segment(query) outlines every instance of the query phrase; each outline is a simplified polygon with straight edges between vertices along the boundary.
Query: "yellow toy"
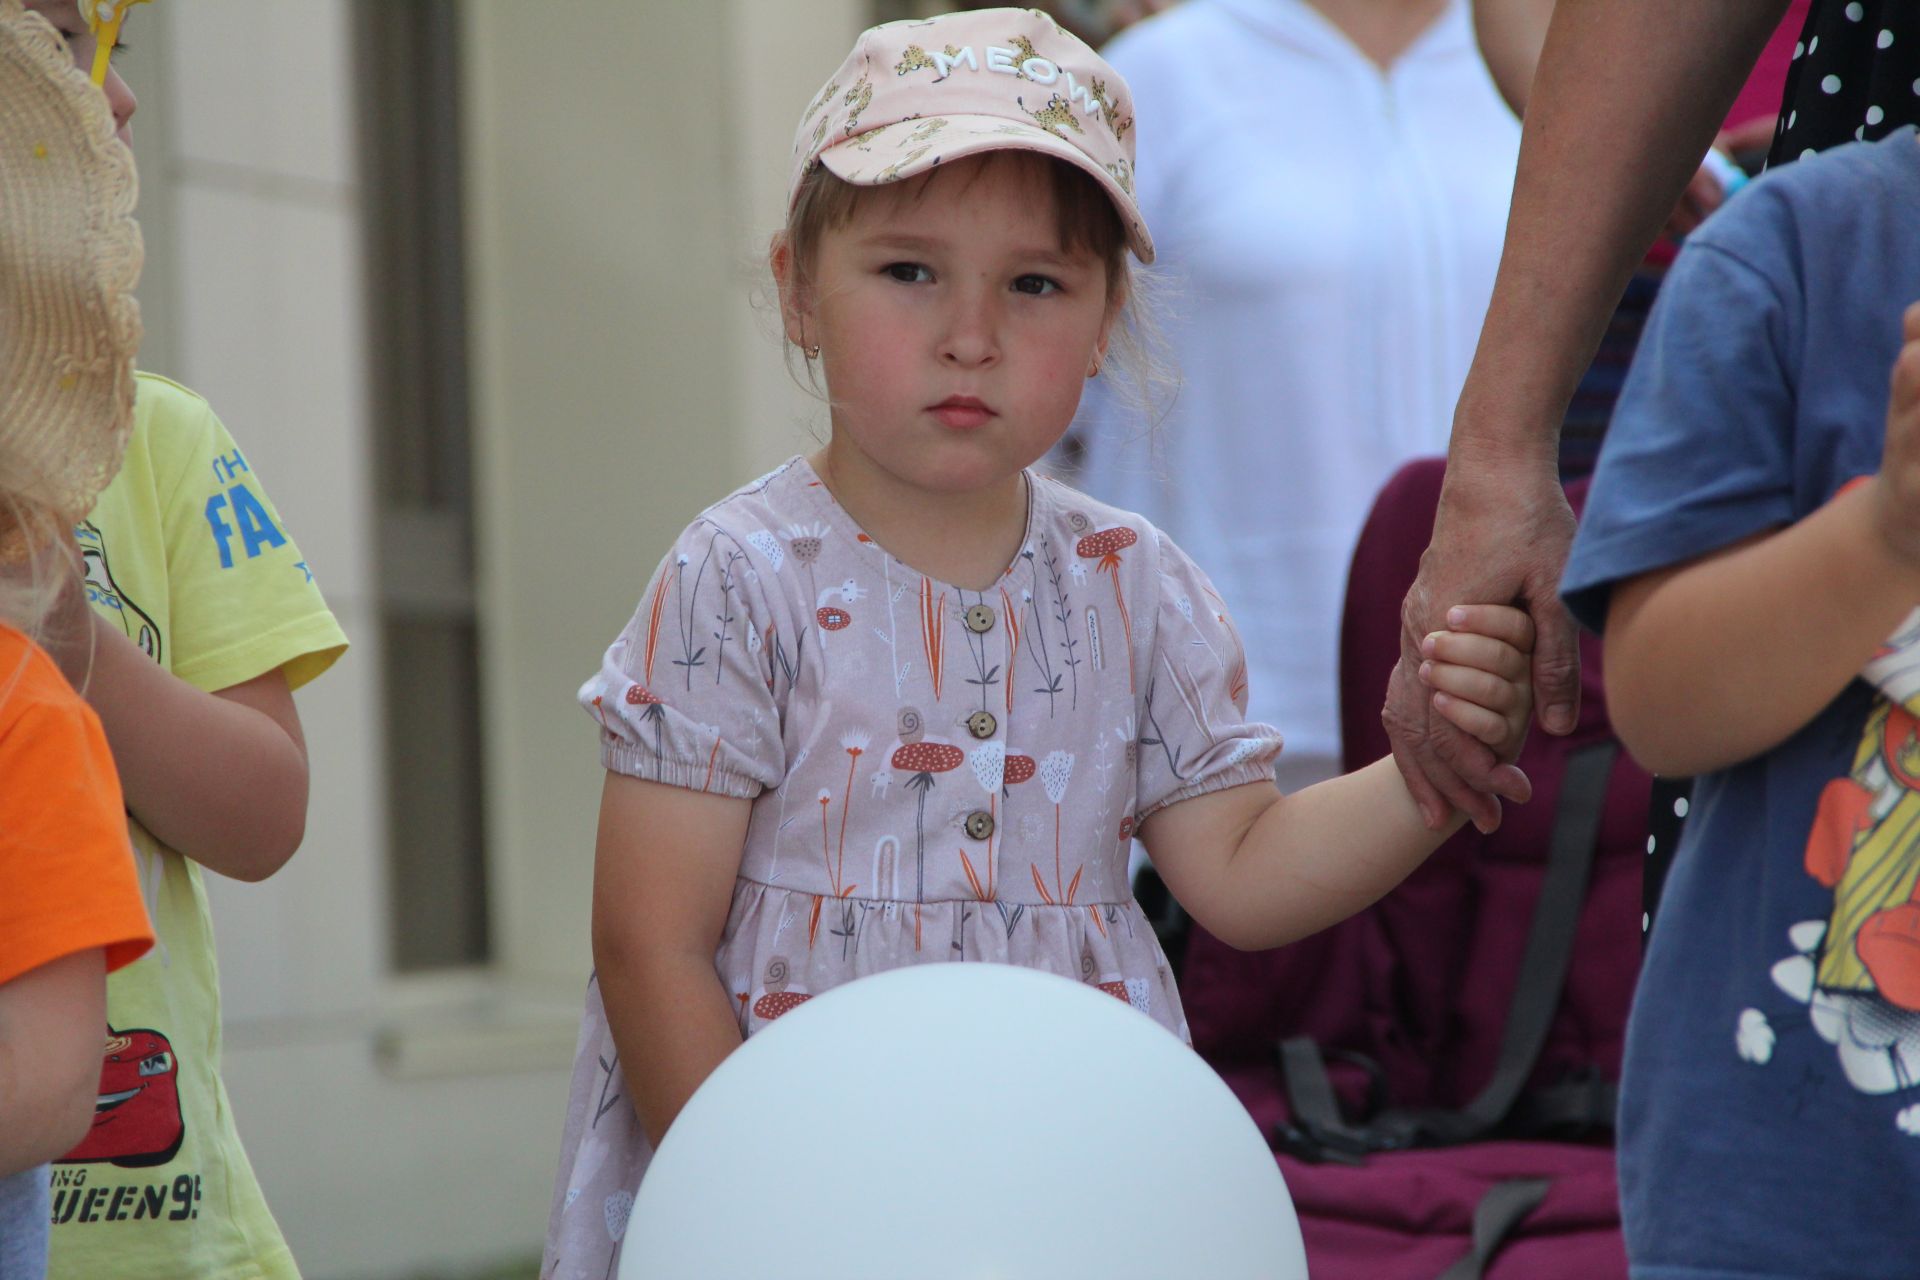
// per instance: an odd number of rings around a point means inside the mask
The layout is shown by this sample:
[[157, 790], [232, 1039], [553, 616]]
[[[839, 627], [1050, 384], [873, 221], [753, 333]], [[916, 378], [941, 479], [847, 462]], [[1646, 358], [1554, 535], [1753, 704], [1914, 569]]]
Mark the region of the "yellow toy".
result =
[[96, 51], [90, 77], [96, 85], [104, 85], [111, 53], [118, 41], [120, 27], [132, 6], [150, 0], [79, 0], [80, 10], [96, 39]]

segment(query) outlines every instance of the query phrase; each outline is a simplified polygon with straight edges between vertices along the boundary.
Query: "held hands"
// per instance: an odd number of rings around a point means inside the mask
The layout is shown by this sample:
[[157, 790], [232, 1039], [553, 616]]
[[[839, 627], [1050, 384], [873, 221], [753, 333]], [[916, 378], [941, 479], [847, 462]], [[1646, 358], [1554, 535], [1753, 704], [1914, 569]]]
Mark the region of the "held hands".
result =
[[1530, 798], [1531, 782], [1512, 765], [1524, 740], [1533, 705], [1531, 656], [1536, 632], [1531, 618], [1521, 609], [1505, 606], [1455, 606], [1446, 614], [1450, 629], [1431, 633], [1422, 640], [1419, 679], [1431, 692], [1432, 711], [1484, 746], [1514, 777], [1517, 803]]
[[1419, 677], [1424, 642], [1430, 634], [1448, 629], [1446, 606], [1456, 601], [1518, 601], [1530, 616], [1537, 653], [1531, 663], [1531, 695], [1547, 732], [1570, 733], [1579, 713], [1579, 659], [1575, 629], [1556, 592], [1572, 537], [1574, 520], [1550, 458], [1461, 456], [1457, 446], [1445, 482], [1431, 544], [1423, 556], [1419, 576], [1402, 606], [1401, 658], [1391, 678], [1382, 717], [1398, 767], [1429, 828], [1439, 829], [1456, 809], [1466, 814], [1482, 832], [1492, 832], [1500, 823], [1500, 798], [1523, 804], [1532, 792], [1523, 774], [1431, 705], [1431, 691]]
[[1907, 307], [1903, 323], [1903, 346], [1892, 370], [1886, 433], [1881, 471], [1873, 480], [1875, 525], [1890, 554], [1913, 568], [1920, 569], [1920, 302]]

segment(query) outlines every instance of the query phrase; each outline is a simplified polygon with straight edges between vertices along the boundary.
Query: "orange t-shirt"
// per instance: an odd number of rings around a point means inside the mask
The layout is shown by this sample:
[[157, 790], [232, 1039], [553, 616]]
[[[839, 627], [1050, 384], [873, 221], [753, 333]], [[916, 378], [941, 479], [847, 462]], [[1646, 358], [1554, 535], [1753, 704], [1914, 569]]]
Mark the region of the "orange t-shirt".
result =
[[104, 948], [108, 972], [144, 955], [154, 941], [131, 851], [121, 790], [101, 724], [46, 654], [15, 628], [0, 623], [0, 984], [75, 952]]

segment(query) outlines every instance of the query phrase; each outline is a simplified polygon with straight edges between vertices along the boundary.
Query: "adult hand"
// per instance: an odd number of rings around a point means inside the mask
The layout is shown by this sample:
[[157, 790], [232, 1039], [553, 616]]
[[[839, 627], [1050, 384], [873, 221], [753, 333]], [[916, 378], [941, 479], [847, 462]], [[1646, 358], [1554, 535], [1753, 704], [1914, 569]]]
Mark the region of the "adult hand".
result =
[[1382, 716], [1395, 759], [1428, 826], [1438, 829], [1457, 808], [1485, 833], [1497, 829], [1501, 817], [1500, 798], [1523, 804], [1531, 793], [1525, 776], [1434, 711], [1431, 690], [1419, 678], [1422, 642], [1430, 633], [1448, 629], [1448, 609], [1463, 604], [1514, 604], [1530, 613], [1536, 633], [1532, 681], [1537, 718], [1544, 729], [1560, 735], [1571, 731], [1578, 714], [1579, 666], [1576, 629], [1558, 598], [1558, 586], [1575, 525], [1549, 451], [1535, 456], [1473, 454], [1456, 445], [1446, 476], [1430, 543], [1402, 609], [1401, 658], [1391, 677]]

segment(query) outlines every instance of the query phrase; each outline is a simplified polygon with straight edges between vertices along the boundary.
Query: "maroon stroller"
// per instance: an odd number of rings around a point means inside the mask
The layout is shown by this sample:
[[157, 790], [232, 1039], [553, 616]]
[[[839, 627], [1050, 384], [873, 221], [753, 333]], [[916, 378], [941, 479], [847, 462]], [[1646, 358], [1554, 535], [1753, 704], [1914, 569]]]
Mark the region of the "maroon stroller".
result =
[[[1583, 639], [1582, 715], [1567, 739], [1534, 733], [1520, 762], [1536, 785], [1533, 803], [1510, 811], [1494, 836], [1464, 830], [1374, 908], [1319, 935], [1269, 953], [1239, 953], [1195, 927], [1184, 950], [1181, 980], [1196, 1048], [1219, 1070], [1268, 1136], [1297, 1205], [1314, 1280], [1575, 1280], [1624, 1277], [1611, 1128], [1626, 1016], [1641, 952], [1641, 877], [1647, 839], [1649, 777], [1616, 749], [1601, 690], [1598, 644]], [[1350, 769], [1387, 753], [1378, 713], [1397, 653], [1399, 608], [1432, 527], [1444, 464], [1410, 463], [1383, 489], [1355, 551], [1343, 625], [1341, 686], [1346, 762]], [[1577, 508], [1584, 481], [1568, 490]]]

